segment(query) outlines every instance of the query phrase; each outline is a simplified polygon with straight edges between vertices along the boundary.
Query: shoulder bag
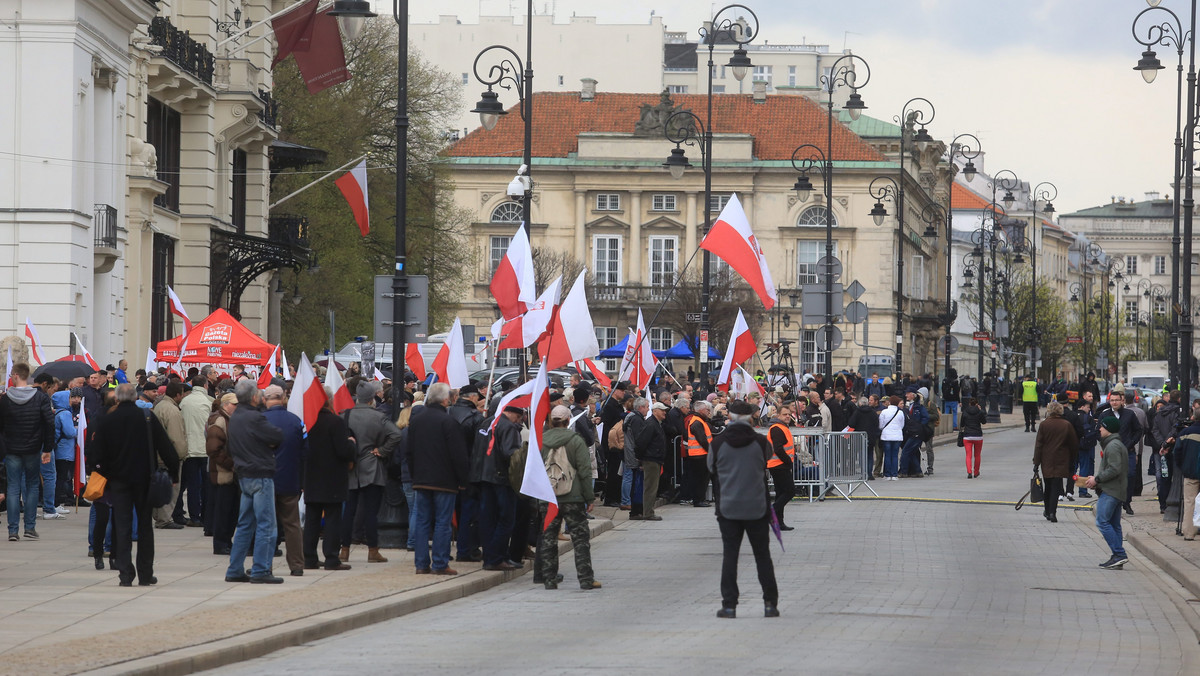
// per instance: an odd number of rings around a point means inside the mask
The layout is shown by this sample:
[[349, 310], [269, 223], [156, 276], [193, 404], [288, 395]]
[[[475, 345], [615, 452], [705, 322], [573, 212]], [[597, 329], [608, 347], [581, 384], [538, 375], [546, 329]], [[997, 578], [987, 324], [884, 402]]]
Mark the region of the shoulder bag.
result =
[[150, 465], [150, 480], [147, 495], [148, 504], [152, 508], [162, 508], [172, 501], [173, 487], [171, 478], [165, 469], [159, 468], [156, 459], [157, 455], [151, 421], [151, 411], [143, 409], [147, 438], [147, 444], [150, 449], [149, 459]]

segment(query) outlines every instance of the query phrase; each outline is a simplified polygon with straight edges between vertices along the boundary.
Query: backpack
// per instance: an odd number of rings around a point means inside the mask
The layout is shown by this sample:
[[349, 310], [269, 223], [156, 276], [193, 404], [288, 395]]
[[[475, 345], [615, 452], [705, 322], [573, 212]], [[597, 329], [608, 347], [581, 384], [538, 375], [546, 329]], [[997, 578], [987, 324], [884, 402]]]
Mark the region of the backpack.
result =
[[556, 496], [562, 496], [570, 493], [574, 485], [577, 470], [570, 464], [566, 446], [559, 446], [549, 450], [544, 465], [552, 487]]
[[619, 420], [608, 433], [608, 445], [611, 450], [619, 450], [623, 451], [624, 447], [624, 439], [623, 420]]

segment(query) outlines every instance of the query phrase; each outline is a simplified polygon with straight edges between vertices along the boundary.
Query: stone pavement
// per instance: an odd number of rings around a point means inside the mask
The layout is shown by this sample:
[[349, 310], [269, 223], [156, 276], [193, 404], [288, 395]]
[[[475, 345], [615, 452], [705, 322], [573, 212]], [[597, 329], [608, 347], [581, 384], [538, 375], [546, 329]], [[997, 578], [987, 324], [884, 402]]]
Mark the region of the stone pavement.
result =
[[[763, 619], [749, 547], [743, 547], [740, 575], [742, 599], [737, 620], [716, 619], [721, 546], [711, 512], [685, 507], [664, 507], [662, 523], [622, 522], [593, 547], [594, 567], [604, 589], [584, 592], [573, 585], [569, 556], [562, 565], [569, 582], [550, 592], [523, 580], [361, 630], [295, 647], [221, 671], [225, 674], [366, 673], [379, 668], [408, 673], [549, 674], [598, 669], [622, 673], [788, 673], [816, 670], [840, 674], [969, 674], [1083, 673], [1200, 674], [1195, 611], [1186, 596], [1135, 550], [1124, 570], [1105, 571], [1096, 566], [1109, 555], [1086, 510], [1061, 510], [1058, 525], [1044, 521], [1039, 504], [1016, 512], [1011, 505], [1027, 487], [1033, 436], [1010, 430], [987, 435], [982, 478], [967, 480], [960, 450], [951, 444], [937, 457], [935, 477], [875, 483], [883, 499], [791, 504], [788, 519], [798, 530], [784, 534], [786, 553], [772, 542], [783, 618]], [[920, 502], [912, 499], [978, 500], [986, 502]]]

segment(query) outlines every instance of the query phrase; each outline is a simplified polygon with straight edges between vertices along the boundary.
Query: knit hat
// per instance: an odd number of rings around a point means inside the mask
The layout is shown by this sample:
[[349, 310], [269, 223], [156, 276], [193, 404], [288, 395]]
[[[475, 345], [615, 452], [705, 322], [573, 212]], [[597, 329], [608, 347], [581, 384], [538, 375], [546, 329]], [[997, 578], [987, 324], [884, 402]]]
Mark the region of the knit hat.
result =
[[928, 400], [929, 396], [929, 391], [926, 387], [922, 387], [917, 390], [917, 392], [923, 400]]
[[754, 413], [756, 409], [750, 403], [740, 400], [734, 400], [729, 403], [727, 409], [731, 414], [742, 415], [750, 415]]
[[1114, 416], [1107, 416], [1100, 421], [1100, 424], [1111, 433], [1115, 434], [1120, 431], [1120, 422], [1118, 418]]

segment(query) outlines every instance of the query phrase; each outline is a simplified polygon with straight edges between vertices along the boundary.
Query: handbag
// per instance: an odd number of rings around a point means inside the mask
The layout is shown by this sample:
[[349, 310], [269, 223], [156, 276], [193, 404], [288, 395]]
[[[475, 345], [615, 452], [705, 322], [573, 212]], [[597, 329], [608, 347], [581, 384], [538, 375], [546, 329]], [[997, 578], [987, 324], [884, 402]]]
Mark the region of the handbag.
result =
[[1044, 501], [1044, 485], [1039, 470], [1035, 467], [1033, 475], [1030, 481], [1030, 492], [1029, 503], [1038, 503]]
[[149, 411], [142, 411], [145, 417], [147, 438], [147, 443], [151, 450], [149, 457], [151, 475], [147, 495], [147, 500], [150, 507], [155, 509], [163, 507], [172, 502], [173, 492], [173, 483], [169, 474], [163, 469], [159, 468], [155, 459], [154, 439]]
[[94, 471], [89, 474], [82, 497], [89, 502], [94, 502], [100, 500], [105, 493], [107, 481], [105, 477], [98, 472]]
[[964, 433], [960, 430], [957, 436], [956, 446], [960, 447], [965, 447], [964, 437]]

